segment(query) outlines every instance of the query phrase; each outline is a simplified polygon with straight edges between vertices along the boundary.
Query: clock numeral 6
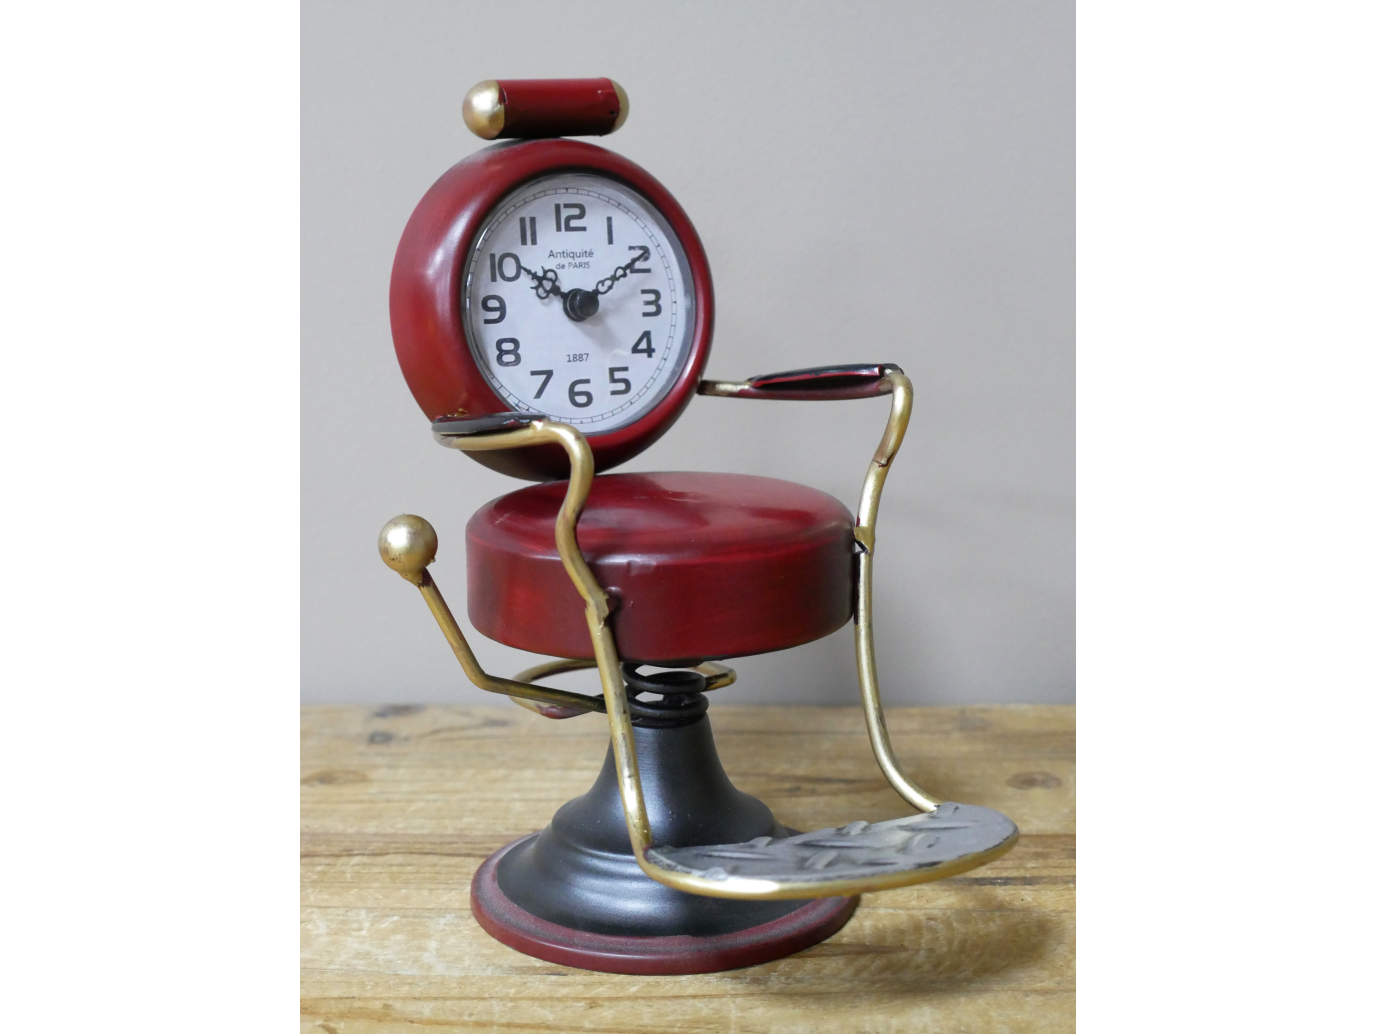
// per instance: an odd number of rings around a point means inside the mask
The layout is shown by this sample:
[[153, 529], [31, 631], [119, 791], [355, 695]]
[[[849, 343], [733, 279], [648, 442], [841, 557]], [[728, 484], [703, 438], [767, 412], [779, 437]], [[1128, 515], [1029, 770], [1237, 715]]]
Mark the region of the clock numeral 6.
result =
[[486, 324], [494, 324], [502, 322], [506, 316], [506, 308], [504, 300], [500, 296], [488, 295], [481, 298], [481, 307], [484, 312], [495, 313], [494, 318], [484, 318], [482, 322]]
[[621, 386], [609, 392], [612, 396], [629, 394], [633, 388], [630, 380], [626, 378], [617, 376], [618, 373], [626, 373], [630, 369], [627, 367], [611, 367], [609, 370], [609, 377], [611, 384]]
[[[510, 282], [518, 280], [521, 274], [521, 265], [519, 257], [513, 253], [503, 253], [499, 256], [493, 254], [489, 254], [490, 274], [490, 281], [495, 282], [499, 280]], [[512, 271], [509, 276], [507, 272], [509, 259]]]
[[496, 341], [496, 360], [499, 366], [506, 367], [514, 367], [520, 365], [521, 361], [519, 340], [514, 338], [503, 338]]
[[580, 385], [591, 384], [590, 379], [576, 379], [569, 384], [568, 397], [571, 404], [578, 408], [587, 408], [593, 403], [593, 394], [588, 390], [579, 388]]
[[644, 296], [650, 296], [642, 300], [643, 309], [642, 316], [648, 318], [662, 315], [661, 292], [653, 289], [643, 289], [639, 292]]

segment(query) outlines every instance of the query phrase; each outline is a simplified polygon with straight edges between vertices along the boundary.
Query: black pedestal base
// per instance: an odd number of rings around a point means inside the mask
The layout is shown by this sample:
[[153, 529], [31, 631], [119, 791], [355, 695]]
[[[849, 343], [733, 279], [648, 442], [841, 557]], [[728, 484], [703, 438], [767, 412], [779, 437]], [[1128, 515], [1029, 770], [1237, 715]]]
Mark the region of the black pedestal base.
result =
[[[473, 881], [474, 914], [487, 931], [505, 944], [542, 959], [596, 970], [637, 973], [705, 972], [754, 964], [790, 954], [830, 936], [847, 921], [858, 899], [834, 898], [817, 901], [743, 901], [712, 898], [675, 891], [644, 876], [630, 847], [611, 751], [591, 791], [561, 807], [547, 829], [505, 847], [486, 861]], [[706, 715], [683, 724], [667, 727], [637, 727], [635, 737], [643, 791], [655, 841], [680, 846], [745, 842], [760, 836], [784, 837], [793, 832], [775, 822], [766, 805], [730, 784], [717, 755]]]
[[666, 975], [716, 972], [765, 963], [791, 955], [830, 937], [844, 926], [859, 903], [859, 896], [790, 902], [794, 909], [776, 920], [735, 932], [708, 936], [620, 936], [585, 932], [542, 920], [511, 902], [498, 886], [497, 871], [505, 856], [535, 840], [537, 833], [507, 845], [486, 860], [475, 875], [471, 890], [471, 908], [476, 921], [495, 939], [522, 953], [550, 962], [588, 970], [637, 975]]

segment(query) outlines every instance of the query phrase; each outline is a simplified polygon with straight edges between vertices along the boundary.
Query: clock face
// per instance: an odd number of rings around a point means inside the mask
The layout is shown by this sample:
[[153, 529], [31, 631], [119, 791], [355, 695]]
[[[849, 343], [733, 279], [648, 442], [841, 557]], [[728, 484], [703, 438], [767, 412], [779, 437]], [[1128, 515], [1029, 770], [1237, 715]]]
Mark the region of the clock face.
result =
[[659, 212], [637, 192], [615, 180], [589, 173], [563, 173], [528, 182], [499, 201], [479, 231], [465, 270], [461, 303], [467, 339], [477, 364], [491, 387], [514, 411], [546, 415], [576, 426], [588, 436], [614, 431], [638, 420], [661, 400], [682, 374], [694, 330], [694, 290], [689, 266], [677, 237]]

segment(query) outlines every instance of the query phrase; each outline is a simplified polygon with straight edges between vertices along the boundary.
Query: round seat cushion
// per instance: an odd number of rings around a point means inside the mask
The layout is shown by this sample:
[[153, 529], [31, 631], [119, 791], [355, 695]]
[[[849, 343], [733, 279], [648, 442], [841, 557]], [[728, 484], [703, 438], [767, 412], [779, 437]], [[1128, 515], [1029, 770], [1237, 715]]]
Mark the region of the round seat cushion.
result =
[[[815, 640], [843, 626], [852, 614], [855, 552], [852, 513], [835, 497], [792, 482], [747, 475], [679, 472], [597, 475], [578, 525], [578, 543], [600, 584], [611, 595], [613, 631], [623, 660], [675, 665], [775, 651]], [[467, 526], [468, 613], [476, 630], [506, 645], [541, 654], [577, 658], [593, 656], [583, 602], [563, 567], [555, 545], [555, 519], [567, 489], [566, 481], [534, 485], [493, 500], [474, 514]]]

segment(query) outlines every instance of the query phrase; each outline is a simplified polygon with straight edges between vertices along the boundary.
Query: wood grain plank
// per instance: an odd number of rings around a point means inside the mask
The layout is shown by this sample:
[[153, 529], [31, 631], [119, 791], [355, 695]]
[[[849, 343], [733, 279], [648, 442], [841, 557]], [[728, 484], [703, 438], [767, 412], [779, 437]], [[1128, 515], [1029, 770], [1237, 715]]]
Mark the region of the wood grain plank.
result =
[[[835, 937], [789, 959], [727, 973], [680, 977], [636, 977], [582, 972], [526, 957], [487, 938], [468, 913], [468, 883], [483, 858], [514, 837], [541, 828], [560, 804], [587, 789], [602, 763], [607, 733], [595, 716], [554, 723], [514, 707], [305, 709], [302, 722], [302, 1031], [341, 1034], [443, 1031], [732, 1032], [782, 1034], [805, 1031], [912, 1032], [1070, 1031], [1074, 1021], [1074, 736], [1072, 707], [895, 708], [889, 719], [896, 749], [917, 780], [939, 794], [999, 808], [1018, 821], [1025, 835], [1013, 852], [988, 867], [939, 883], [867, 895], [852, 921]], [[767, 801], [782, 822], [802, 828], [903, 815], [909, 810], [878, 776], [858, 709], [715, 706], [710, 713], [723, 762], [737, 785]]]

